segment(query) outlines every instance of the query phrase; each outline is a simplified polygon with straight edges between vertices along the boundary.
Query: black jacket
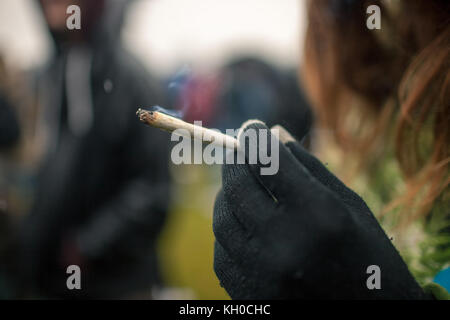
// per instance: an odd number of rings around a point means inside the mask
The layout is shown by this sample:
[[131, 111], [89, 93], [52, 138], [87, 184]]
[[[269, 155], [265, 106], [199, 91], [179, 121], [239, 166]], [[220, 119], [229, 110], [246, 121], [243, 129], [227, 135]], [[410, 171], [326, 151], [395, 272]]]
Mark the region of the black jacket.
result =
[[[33, 211], [25, 221], [22, 234], [23, 261], [25, 280], [34, 284], [40, 294], [59, 297], [77, 295], [83, 297], [123, 297], [129, 293], [147, 290], [158, 281], [155, 242], [165, 218], [169, 197], [168, 152], [167, 146], [170, 139], [168, 134], [146, 127], [138, 121], [135, 112], [138, 107], [156, 104], [162, 102], [155, 81], [151, 80], [145, 70], [136, 60], [117, 44], [94, 48], [89, 79], [92, 99], [92, 122], [89, 128], [81, 133], [73, 132], [70, 126], [66, 77], [63, 76], [68, 56], [62, 51], [49, 68], [38, 77], [39, 92], [45, 96], [42, 123], [47, 132], [47, 146], [48, 154], [40, 172]], [[67, 290], [66, 257], [72, 250], [81, 254], [82, 290]]]
[[0, 89], [0, 151], [6, 148], [13, 146], [19, 140], [20, 136], [20, 131], [19, 122], [16, 114], [14, 109], [9, 102], [2, 91]]

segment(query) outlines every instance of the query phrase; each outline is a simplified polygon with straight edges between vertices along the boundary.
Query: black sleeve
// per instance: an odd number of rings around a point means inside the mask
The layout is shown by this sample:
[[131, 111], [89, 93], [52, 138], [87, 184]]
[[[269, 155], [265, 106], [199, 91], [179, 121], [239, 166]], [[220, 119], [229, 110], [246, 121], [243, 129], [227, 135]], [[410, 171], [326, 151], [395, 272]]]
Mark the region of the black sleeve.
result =
[[9, 102], [0, 91], [0, 148], [4, 148], [13, 146], [18, 140], [20, 136], [20, 129], [18, 120], [13, 108]]
[[97, 257], [131, 235], [143, 234], [147, 237], [156, 238], [165, 219], [169, 200], [170, 187], [168, 166], [169, 162], [169, 147], [170, 137], [167, 133], [147, 127], [139, 122], [135, 113], [138, 107], [160, 102], [159, 91], [155, 87], [155, 82], [139, 81], [134, 83], [135, 97], [127, 113], [127, 117], [130, 121], [127, 135], [122, 146], [123, 168], [127, 180], [116, 197], [102, 206], [97, 212], [92, 215], [92, 219], [79, 231], [77, 239], [82, 253], [92, 258]]

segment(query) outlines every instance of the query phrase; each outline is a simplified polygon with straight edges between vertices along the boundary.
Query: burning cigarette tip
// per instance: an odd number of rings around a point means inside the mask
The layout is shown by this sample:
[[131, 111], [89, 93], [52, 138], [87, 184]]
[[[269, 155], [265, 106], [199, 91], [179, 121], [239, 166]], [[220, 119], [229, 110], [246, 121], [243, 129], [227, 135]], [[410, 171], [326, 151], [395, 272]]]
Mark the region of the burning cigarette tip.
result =
[[145, 110], [141, 108], [139, 108], [136, 113], [136, 114], [141, 122], [147, 123], [154, 114], [154, 112]]
[[[136, 113], [138, 116], [140, 121], [154, 127], [170, 132], [177, 132], [179, 128], [188, 133], [190, 138], [199, 139], [209, 143], [212, 140], [214, 144], [230, 149], [234, 149], [238, 147], [238, 141], [232, 137], [216, 131], [186, 122], [180, 119], [158, 111], [149, 111], [139, 108]], [[205, 138], [206, 135], [209, 138]]]

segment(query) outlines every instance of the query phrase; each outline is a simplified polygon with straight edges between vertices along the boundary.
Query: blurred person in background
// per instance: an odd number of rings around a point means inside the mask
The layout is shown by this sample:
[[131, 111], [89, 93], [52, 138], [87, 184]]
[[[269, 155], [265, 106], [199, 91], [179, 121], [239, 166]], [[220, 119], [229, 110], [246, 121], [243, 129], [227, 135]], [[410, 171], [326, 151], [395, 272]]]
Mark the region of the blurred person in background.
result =
[[12, 297], [15, 293], [12, 277], [12, 266], [14, 266], [14, 259], [12, 247], [13, 231], [13, 217], [9, 205], [10, 191], [11, 187], [10, 180], [11, 176], [10, 167], [10, 159], [12, 151], [19, 143], [21, 132], [16, 105], [14, 105], [10, 96], [10, 89], [8, 81], [8, 74], [4, 61], [0, 55], [0, 260], [2, 263], [0, 265], [0, 299], [4, 299]]
[[[218, 193], [214, 210], [213, 229], [216, 237], [214, 267], [221, 284], [233, 299], [290, 299], [294, 298], [349, 299], [448, 299], [450, 254], [450, 169], [450, 81], [450, 3], [444, 0], [424, 1], [362, 1], [310, 0], [308, 4], [308, 28], [305, 46], [305, 62], [301, 70], [306, 90], [318, 119], [317, 132], [329, 142], [318, 146], [327, 150], [317, 150], [329, 162], [341, 151], [343, 166], [356, 160], [358, 169], [368, 173], [363, 183], [374, 190], [373, 194], [380, 202], [378, 220], [360, 196], [330, 172], [329, 168], [304, 148], [285, 130], [279, 129], [279, 171], [274, 175], [260, 175], [260, 164], [223, 165], [222, 190]], [[382, 30], [366, 29], [366, 7], [375, 4], [381, 8]], [[263, 122], [251, 121], [243, 124], [242, 131], [269, 129]], [[395, 238], [387, 236], [379, 222], [400, 237], [409, 236], [404, 246]], [[399, 243], [402, 256], [392, 244]]]
[[312, 120], [312, 115], [307, 101], [297, 80], [296, 73], [289, 70], [284, 70], [275, 65], [256, 56], [241, 56], [233, 58], [216, 71], [209, 74], [197, 74], [190, 72], [188, 68], [183, 68], [168, 81], [169, 85], [168, 95], [170, 103], [183, 114], [183, 118], [189, 122], [201, 120], [203, 126], [217, 128], [222, 131], [239, 127], [247, 119], [261, 119], [269, 125], [281, 124], [295, 136], [303, 137], [310, 127]]
[[296, 77], [296, 73], [289, 70], [284, 70], [260, 58], [250, 57], [235, 58], [225, 65], [220, 72], [222, 87], [218, 94], [217, 107], [219, 115], [216, 120], [218, 128], [222, 130], [229, 128], [237, 128], [248, 119], [259, 119], [270, 125], [281, 124], [295, 136], [303, 137], [309, 129], [312, 119], [310, 108]]
[[3, 150], [7, 149], [13, 146], [18, 142], [20, 135], [20, 130], [19, 123], [15, 109], [11, 105], [10, 101], [3, 92], [0, 92], [0, 148]]
[[20, 296], [21, 290], [19, 286], [18, 263], [17, 231], [25, 214], [29, 212], [32, 202], [35, 177], [36, 161], [39, 157], [35, 132], [37, 108], [29, 87], [26, 74], [7, 64], [0, 55], [0, 230], [0, 298], [16, 298]]
[[[156, 82], [136, 59], [124, 50], [120, 42], [120, 33], [125, 13], [130, 1], [40, 0], [39, 4], [55, 45], [55, 55], [44, 69], [37, 72], [34, 79], [39, 106], [38, 132], [42, 139], [43, 156], [33, 208], [25, 220], [21, 232], [23, 282], [30, 287], [27, 296], [58, 298], [151, 298], [151, 290], [160, 283], [155, 244], [166, 215], [169, 198], [167, 135], [158, 130], [150, 131], [136, 121], [136, 108], [160, 103], [161, 93]], [[69, 290], [65, 283], [69, 276], [66, 272], [69, 265], [78, 265], [81, 271], [81, 290]], [[81, 10], [81, 29], [68, 30], [66, 21], [70, 15], [65, 12], [70, 5], [78, 5]]]

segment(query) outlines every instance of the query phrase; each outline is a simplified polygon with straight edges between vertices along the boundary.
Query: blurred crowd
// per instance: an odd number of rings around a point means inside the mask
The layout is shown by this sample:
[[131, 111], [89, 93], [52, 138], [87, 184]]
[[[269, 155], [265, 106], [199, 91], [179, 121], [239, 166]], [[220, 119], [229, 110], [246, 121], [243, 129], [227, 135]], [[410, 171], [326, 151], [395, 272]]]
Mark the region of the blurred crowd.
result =
[[[166, 77], [154, 75], [123, 47], [118, 36], [130, 1], [38, 0], [39, 8], [45, 20], [56, 50], [46, 65], [23, 74], [0, 62], [0, 298], [176, 298], [178, 293], [166, 289], [175, 282], [168, 279], [169, 270], [177, 270], [173, 259], [163, 257], [167, 245], [160, 245], [161, 233], [168, 228], [164, 238], [193, 240], [203, 228], [195, 223], [186, 236], [174, 227], [180, 221], [186, 222], [182, 212], [196, 206], [192, 192], [202, 196], [199, 206], [209, 218], [205, 220], [209, 234], [211, 208], [204, 203], [213, 201], [219, 177], [216, 168], [175, 168], [170, 161], [170, 134], [146, 127], [138, 122], [135, 113], [138, 108], [159, 105], [182, 111], [185, 121], [201, 120], [203, 125], [221, 130], [237, 128], [248, 118], [259, 118], [270, 125], [281, 124], [295, 136], [303, 137], [312, 121], [309, 109], [297, 79], [295, 67], [288, 71], [256, 56], [237, 56], [219, 68], [209, 72], [193, 70], [186, 66]], [[72, 4], [79, 5], [83, 14], [83, 29], [74, 31], [66, 28], [67, 7]], [[190, 277], [194, 278], [205, 268], [212, 274], [212, 261], [203, 261], [199, 249], [192, 265], [187, 257], [186, 265], [179, 268], [191, 271]], [[82, 273], [80, 290], [67, 290], [67, 268], [70, 264], [79, 266]], [[212, 254], [213, 239], [206, 237], [208, 244], [210, 259]], [[203, 181], [199, 184], [191, 182], [200, 176]], [[182, 297], [192, 297], [184, 292]]]

